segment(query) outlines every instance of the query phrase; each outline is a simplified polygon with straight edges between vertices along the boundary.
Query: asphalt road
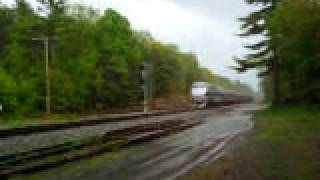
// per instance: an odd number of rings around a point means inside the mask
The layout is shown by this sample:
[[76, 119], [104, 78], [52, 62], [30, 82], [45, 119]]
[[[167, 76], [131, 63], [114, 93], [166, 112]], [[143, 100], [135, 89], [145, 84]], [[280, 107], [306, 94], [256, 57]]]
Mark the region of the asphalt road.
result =
[[232, 142], [233, 138], [244, 132], [250, 130], [253, 126], [253, 112], [259, 107], [255, 105], [238, 105], [231, 108], [222, 108], [215, 110], [207, 110], [195, 112], [198, 118], [204, 121], [202, 124], [182, 132], [166, 137], [135, 147], [111, 154], [101, 156], [75, 163], [27, 177], [17, 177], [17, 179], [23, 178], [38, 179], [71, 179], [79, 180], [83, 179], [102, 180], [124, 180], [128, 179], [133, 180], [150, 180], [175, 179], [187, 173], [204, 164], [211, 162], [223, 154], [223, 150], [225, 146]]

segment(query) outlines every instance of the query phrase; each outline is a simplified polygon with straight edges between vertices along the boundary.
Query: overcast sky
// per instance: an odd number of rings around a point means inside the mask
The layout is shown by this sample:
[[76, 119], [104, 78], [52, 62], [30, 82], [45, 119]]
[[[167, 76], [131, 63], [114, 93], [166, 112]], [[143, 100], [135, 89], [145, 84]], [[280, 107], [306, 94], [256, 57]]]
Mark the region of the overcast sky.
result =
[[[237, 20], [238, 17], [242, 17], [250, 12], [249, 7], [244, 2], [244, 0], [72, 0], [72, 2], [81, 2], [92, 6], [98, 9], [103, 10], [107, 8], [111, 8], [115, 9], [128, 18], [134, 29], [141, 30], [148, 30], [157, 39], [163, 42], [174, 43], [178, 45], [182, 51], [191, 51], [197, 54], [201, 65], [210, 69], [215, 73], [250, 84], [253, 88], [257, 89], [258, 80], [254, 71], [240, 75], [228, 67], [234, 65], [232, 58], [234, 56], [244, 55], [247, 51], [243, 48], [244, 40], [236, 36], [239, 31], [240, 24]], [[11, 3], [15, 0], [2, 0], [3, 2]]]

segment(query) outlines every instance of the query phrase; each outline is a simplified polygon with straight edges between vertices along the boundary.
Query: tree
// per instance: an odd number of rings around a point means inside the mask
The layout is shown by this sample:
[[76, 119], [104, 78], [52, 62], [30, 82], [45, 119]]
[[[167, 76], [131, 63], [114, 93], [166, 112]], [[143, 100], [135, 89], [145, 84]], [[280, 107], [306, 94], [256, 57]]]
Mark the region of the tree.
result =
[[37, 76], [41, 71], [36, 67], [40, 64], [33, 60], [33, 56], [35, 59], [33, 48], [33, 44], [31, 38], [34, 32], [34, 28], [37, 24], [39, 19], [34, 12], [32, 8], [26, 1], [22, 0], [17, 0], [15, 9], [13, 10], [14, 14], [14, 18], [12, 24], [8, 28], [8, 33], [7, 42], [4, 49], [4, 57], [1, 63], [1, 65], [5, 70], [12, 81], [16, 84], [15, 89], [8, 95], [9, 99], [14, 98], [16, 102], [14, 107], [15, 111], [20, 113], [24, 113], [32, 111], [34, 107], [38, 107], [41, 103], [41, 98], [37, 95], [42, 93], [39, 85], [41, 82], [40, 76]]
[[83, 113], [115, 107], [127, 107], [133, 104], [141, 103], [143, 93], [140, 80], [140, 65], [148, 62], [151, 66], [150, 79], [152, 86], [153, 97], [158, 98], [175, 95], [187, 95], [192, 83], [196, 81], [206, 81], [234, 89], [235, 83], [228, 79], [217, 75], [199, 65], [197, 58], [194, 54], [181, 52], [175, 44], [164, 44], [153, 38], [149, 32], [137, 32], [132, 29], [128, 19], [112, 9], [107, 9], [102, 16], [93, 8], [79, 4], [69, 5], [66, 0], [37, 0], [40, 4], [37, 10], [25, 0], [17, 0], [15, 6], [11, 8], [0, 6], [1, 37], [0, 42], [0, 80], [3, 84], [0, 88], [0, 102], [4, 107], [5, 112], [25, 115], [36, 114], [43, 111], [45, 103], [45, 83], [44, 52], [43, 43], [32, 41], [33, 37], [50, 37], [49, 55], [51, 82], [51, 105], [53, 113], [66, 113], [70, 112]]
[[272, 75], [273, 89], [273, 104], [280, 104], [280, 78], [279, 80], [280, 67], [278, 53], [277, 48], [274, 44], [270, 43], [273, 37], [270, 34], [269, 30], [267, 26], [268, 19], [269, 19], [273, 10], [276, 6], [279, 0], [246, 0], [247, 3], [251, 5], [262, 5], [263, 7], [258, 10], [253, 12], [244, 18], [239, 18], [242, 23], [242, 29], [245, 31], [239, 36], [246, 37], [261, 35], [264, 39], [255, 44], [244, 46], [254, 52], [254, 53], [247, 55], [244, 59], [236, 58], [235, 57], [235, 61], [240, 65], [236, 68], [234, 68], [240, 72], [244, 72], [250, 69], [259, 69], [260, 71], [259, 76]]
[[274, 38], [271, 43], [279, 46], [279, 55], [281, 59], [281, 74], [282, 90], [285, 97], [288, 102], [319, 102], [320, 98], [319, 93], [319, 85], [320, 81], [316, 78], [313, 77], [319, 77], [320, 67], [318, 62], [319, 58], [319, 42], [320, 36], [319, 32], [320, 18], [320, 7], [319, 2], [308, 0], [292, 0], [290, 1], [286, 0], [281, 2], [275, 10], [272, 17], [268, 22], [268, 26], [270, 30], [270, 34], [275, 37], [279, 36], [282, 38]]
[[[97, 63], [97, 73], [96, 84], [97, 102], [111, 106], [115, 106], [127, 101], [128, 101], [128, 95], [132, 94], [132, 87], [129, 79], [130, 75], [138, 71], [139, 57], [136, 47], [134, 34], [127, 19], [112, 9], [108, 9], [101, 18], [97, 21], [97, 33], [99, 36], [97, 40], [99, 52], [100, 56]], [[130, 69], [129, 65], [132, 65], [132, 72]], [[136, 83], [139, 79], [135, 79]]]
[[55, 34], [56, 27], [65, 23], [62, 22], [66, 15], [66, 12], [68, 8], [67, 3], [66, 5], [67, 0], [37, 0], [40, 4], [41, 6], [38, 7], [38, 9], [41, 13], [45, 15], [46, 19], [45, 27], [43, 28], [46, 28], [46, 35], [49, 36], [54, 36]]
[[9, 31], [10, 26], [13, 24], [14, 20], [14, 11], [11, 9], [0, 3], [0, 25], [1, 23], [0, 32], [1, 35], [0, 40], [0, 57], [2, 60], [4, 53], [3, 55], [3, 51], [7, 43], [8, 43]]
[[54, 45], [53, 53], [55, 57], [51, 58], [52, 62], [51, 64], [52, 84], [52, 100], [54, 111], [81, 111], [95, 107], [91, 96], [93, 83], [95, 79], [96, 63], [97, 63], [98, 53], [96, 41], [96, 29], [95, 25], [97, 16], [97, 12], [95, 10], [81, 6], [76, 6], [72, 9], [70, 9], [71, 13], [66, 15], [63, 20], [64, 24], [57, 26], [57, 30], [55, 32], [57, 40], [50, 43]]

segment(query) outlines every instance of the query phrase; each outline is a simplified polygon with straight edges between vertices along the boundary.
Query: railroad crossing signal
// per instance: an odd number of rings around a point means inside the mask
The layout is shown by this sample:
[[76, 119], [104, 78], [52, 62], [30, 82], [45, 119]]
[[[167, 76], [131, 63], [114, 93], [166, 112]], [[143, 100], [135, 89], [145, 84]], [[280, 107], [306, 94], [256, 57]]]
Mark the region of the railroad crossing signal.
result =
[[146, 84], [149, 78], [149, 75], [150, 65], [146, 63], [143, 63], [140, 67], [140, 74], [141, 72], [140, 77], [140, 79], [142, 84]]

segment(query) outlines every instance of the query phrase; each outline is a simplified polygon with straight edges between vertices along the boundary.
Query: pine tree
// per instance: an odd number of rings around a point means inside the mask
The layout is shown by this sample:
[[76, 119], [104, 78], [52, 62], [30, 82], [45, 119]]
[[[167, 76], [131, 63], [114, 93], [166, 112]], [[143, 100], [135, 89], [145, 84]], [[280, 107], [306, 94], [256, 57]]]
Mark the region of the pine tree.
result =
[[244, 46], [244, 47], [254, 52], [251, 54], [249, 54], [242, 59], [240, 58], [235, 58], [235, 60], [239, 66], [234, 69], [240, 72], [244, 72], [250, 69], [256, 69], [260, 70], [259, 75], [260, 77], [272, 75], [273, 87], [273, 103], [277, 105], [280, 101], [280, 79], [279, 75], [280, 71], [279, 69], [280, 67], [277, 49], [272, 42], [274, 37], [272, 37], [268, 28], [267, 23], [270, 17], [272, 12], [279, 1], [280, 0], [245, 0], [250, 5], [257, 5], [262, 6], [260, 9], [251, 13], [246, 17], [239, 19], [242, 24], [241, 28], [244, 32], [240, 34], [241, 37], [262, 36], [263, 40], [254, 44]]

